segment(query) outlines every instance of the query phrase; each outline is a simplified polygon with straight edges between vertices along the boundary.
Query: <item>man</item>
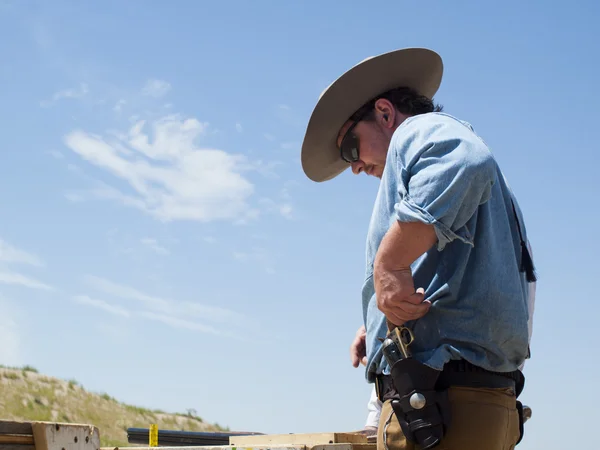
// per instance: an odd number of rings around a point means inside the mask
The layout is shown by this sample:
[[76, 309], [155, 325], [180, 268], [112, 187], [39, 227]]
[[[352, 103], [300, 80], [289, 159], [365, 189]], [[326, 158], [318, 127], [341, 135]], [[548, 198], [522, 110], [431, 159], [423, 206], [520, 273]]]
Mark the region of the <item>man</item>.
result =
[[[350, 167], [355, 174], [364, 173], [381, 179], [367, 235], [365, 280], [362, 293], [366, 356], [366, 379], [376, 385], [383, 404], [379, 421], [377, 445], [381, 449], [413, 449], [426, 448], [498, 450], [512, 448], [522, 437], [521, 405], [517, 400], [524, 381], [519, 369], [528, 357], [528, 284], [535, 279], [523, 216], [490, 150], [469, 125], [443, 112], [432, 100], [441, 82], [443, 67], [440, 56], [428, 49], [403, 49], [364, 60], [337, 79], [321, 95], [313, 111], [304, 138], [301, 157], [304, 173], [315, 182], [330, 180]], [[410, 346], [412, 356], [390, 366], [383, 354], [382, 339], [399, 327], [411, 330], [414, 339]]]

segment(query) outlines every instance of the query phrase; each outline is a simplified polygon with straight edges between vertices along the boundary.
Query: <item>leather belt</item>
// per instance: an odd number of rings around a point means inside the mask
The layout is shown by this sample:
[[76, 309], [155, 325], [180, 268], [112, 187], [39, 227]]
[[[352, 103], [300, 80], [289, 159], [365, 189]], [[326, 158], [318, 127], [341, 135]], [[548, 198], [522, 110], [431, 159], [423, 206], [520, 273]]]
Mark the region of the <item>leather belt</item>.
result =
[[[437, 389], [445, 389], [451, 386], [460, 386], [486, 388], [513, 388], [518, 398], [523, 388], [524, 380], [523, 374], [519, 371], [509, 372], [492, 372], [472, 364], [464, 360], [450, 360], [444, 367], [438, 379], [436, 386]], [[378, 399], [383, 402], [393, 397], [395, 393], [395, 389], [390, 375], [376, 375], [375, 382], [375, 387]]]

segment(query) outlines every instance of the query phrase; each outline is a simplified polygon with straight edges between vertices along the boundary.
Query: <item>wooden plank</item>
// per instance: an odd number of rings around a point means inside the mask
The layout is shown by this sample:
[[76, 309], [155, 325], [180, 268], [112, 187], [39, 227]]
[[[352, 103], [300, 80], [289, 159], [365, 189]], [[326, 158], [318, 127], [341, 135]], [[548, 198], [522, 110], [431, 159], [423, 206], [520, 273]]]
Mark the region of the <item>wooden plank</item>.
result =
[[335, 444], [316, 445], [311, 447], [310, 450], [376, 450], [377, 448], [376, 443], [339, 443]]
[[0, 447], [1, 450], [36, 450], [34, 445], [13, 444], [2, 444]]
[[353, 450], [375, 450], [377, 447], [376, 443], [370, 442], [369, 441], [367, 437], [367, 439], [368, 443], [364, 444], [352, 444]]
[[[32, 435], [7, 434], [2, 434], [0, 437], [0, 444], [27, 444], [32, 445], [34, 444], [34, 440]], [[1, 450], [3, 446], [0, 449]]]
[[182, 446], [161, 446], [157, 447], [141, 446], [120, 447], [102, 447], [98, 450], [308, 450], [304, 445], [282, 446], [249, 446], [241, 448], [234, 446], [227, 445], [225, 446]]
[[318, 445], [344, 443], [361, 444], [368, 444], [367, 437], [358, 433], [300, 433], [296, 434], [292, 433], [290, 434], [284, 434], [237, 436], [231, 436], [229, 440], [230, 445], [235, 446], [252, 446], [257, 445], [261, 446], [282, 445], [303, 445], [309, 447]]
[[100, 446], [100, 439], [98, 427], [86, 424], [55, 423], [49, 422], [32, 422], [32, 429], [36, 450], [97, 450]]
[[30, 422], [6, 421], [0, 421], [0, 434], [19, 434], [32, 435], [32, 428]]
[[98, 450], [376, 450], [376, 444], [361, 444], [342, 443], [340, 444], [325, 444], [308, 447], [303, 445], [284, 445], [270, 446], [266, 445], [254, 446], [240, 446], [238, 447], [230, 445], [216, 446], [167, 446], [153, 447], [145, 446], [113, 447], [102, 447]]

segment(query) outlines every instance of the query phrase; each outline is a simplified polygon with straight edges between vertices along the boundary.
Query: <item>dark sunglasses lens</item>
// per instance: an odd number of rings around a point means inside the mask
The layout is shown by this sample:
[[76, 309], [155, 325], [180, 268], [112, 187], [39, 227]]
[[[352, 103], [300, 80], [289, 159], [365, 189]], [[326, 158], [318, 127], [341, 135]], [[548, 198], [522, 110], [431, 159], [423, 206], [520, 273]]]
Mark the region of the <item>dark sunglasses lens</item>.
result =
[[359, 156], [358, 147], [358, 142], [355, 136], [351, 133], [345, 137], [341, 146], [341, 155], [344, 160], [351, 163], [357, 161]]

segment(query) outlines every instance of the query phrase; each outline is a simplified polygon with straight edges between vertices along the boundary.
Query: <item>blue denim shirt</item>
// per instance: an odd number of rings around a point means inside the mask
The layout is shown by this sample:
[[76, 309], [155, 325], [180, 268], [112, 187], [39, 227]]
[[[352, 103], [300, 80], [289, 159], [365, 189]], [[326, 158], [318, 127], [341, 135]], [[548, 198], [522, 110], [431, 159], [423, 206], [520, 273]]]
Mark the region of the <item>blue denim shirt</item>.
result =
[[380, 243], [393, 221], [421, 221], [434, 225], [438, 240], [437, 244], [411, 265], [416, 288], [423, 287], [432, 305], [425, 317], [407, 323], [416, 337], [411, 347], [415, 358], [435, 369], [441, 369], [448, 360], [462, 358], [488, 370], [501, 371], [515, 371], [528, 356], [528, 286], [524, 273], [519, 272], [521, 253], [520, 240], [511, 202], [513, 197], [525, 243], [528, 237], [521, 212], [490, 150], [469, 124], [444, 113], [430, 113], [408, 118], [396, 130], [391, 140], [385, 166], [369, 226], [366, 249], [366, 278], [362, 290], [363, 316], [366, 328], [367, 361], [366, 378], [372, 383], [375, 373], [390, 373], [381, 352], [381, 344], [378, 338], [387, 335], [385, 316], [378, 310], [373, 281], [373, 263]]

